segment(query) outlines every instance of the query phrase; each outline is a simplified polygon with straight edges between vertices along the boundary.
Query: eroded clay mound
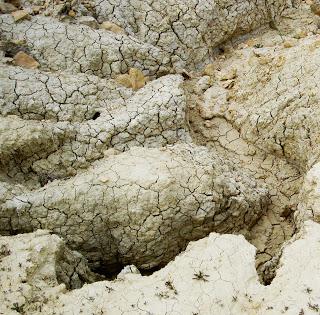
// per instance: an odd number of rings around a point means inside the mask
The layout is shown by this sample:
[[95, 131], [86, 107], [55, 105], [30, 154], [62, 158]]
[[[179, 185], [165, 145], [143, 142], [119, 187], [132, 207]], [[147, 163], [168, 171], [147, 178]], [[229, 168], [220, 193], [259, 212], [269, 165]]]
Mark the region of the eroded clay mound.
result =
[[[284, 37], [283, 42], [276, 45], [267, 43], [265, 47], [243, 47], [235, 51], [230, 59], [221, 62], [220, 67], [221, 71], [216, 70], [212, 72], [213, 78], [205, 77], [194, 84], [198, 87], [202, 85], [205, 89], [200, 91], [203, 103], [200, 107], [201, 117], [207, 120], [219, 119], [229, 122], [231, 126], [239, 132], [242, 139], [264, 151], [279, 156], [303, 171], [308, 170], [313, 163], [319, 159], [319, 106], [319, 95], [318, 84], [320, 76], [318, 65], [320, 58], [319, 46], [320, 48], [319, 35], [309, 35], [304, 31], [301, 38]], [[262, 36], [261, 42], [265, 41]], [[226, 123], [222, 121], [220, 125]]]
[[0, 288], [0, 311], [4, 314], [17, 314], [23, 312], [27, 312], [40, 311], [45, 303], [51, 298], [55, 298], [57, 292], [61, 292], [62, 288], [74, 289], [79, 288], [85, 283], [89, 283], [102, 279], [101, 277], [91, 272], [88, 267], [85, 258], [77, 252], [72, 251], [66, 246], [64, 241], [56, 235], [52, 235], [47, 231], [38, 231], [34, 233], [8, 237], [4, 236], [0, 237], [0, 269], [1, 273]]
[[[212, 57], [213, 50], [219, 45], [233, 36], [250, 31], [266, 23], [277, 20], [284, 10], [292, 2], [287, 0], [269, 1], [246, 0], [240, 3], [236, 0], [218, 1], [203, 0], [199, 2], [194, 0], [182, 1], [164, 0], [155, 2], [138, 0], [132, 1], [123, 0], [109, 1], [97, 0], [91, 2], [92, 12], [84, 12], [75, 1], [68, 1], [65, 5], [65, 10], [72, 10], [73, 14], [95, 15], [99, 22], [111, 21], [122, 31], [117, 31], [117, 36], [112, 35], [108, 32], [91, 30], [86, 26], [77, 26], [58, 22], [50, 18], [37, 17], [31, 22], [25, 20], [16, 25], [11, 17], [5, 15], [1, 19], [1, 29], [6, 39], [24, 39], [28, 48], [40, 60], [42, 65], [51, 70], [66, 69], [73, 72], [82, 72], [104, 76], [111, 76], [125, 72], [131, 67], [137, 67], [147, 71], [149, 75], [154, 75], [169, 71], [170, 67], [186, 68], [191, 70], [199, 66], [203, 67]], [[47, 14], [54, 15], [59, 11], [59, 1], [46, 1], [37, 1], [37, 5], [47, 5]], [[83, 23], [97, 28], [99, 23], [91, 21], [91, 23]], [[34, 4], [34, 1], [25, 1], [25, 5], [29, 3]]]
[[102, 79], [96, 76], [84, 75], [80, 74], [74, 75], [31, 70], [12, 66], [0, 65], [0, 82], [1, 86], [0, 95], [1, 106], [0, 111], [2, 116], [14, 115], [27, 120], [43, 120], [58, 121], [83, 122], [94, 118], [97, 113], [102, 110], [111, 111], [125, 106], [125, 102], [135, 93], [132, 90], [118, 85], [114, 80]]
[[22, 41], [30, 52], [40, 63], [42, 68], [53, 71], [62, 70], [69, 70], [67, 72], [92, 74], [102, 77], [113, 77], [118, 74], [127, 72], [130, 67], [137, 67], [145, 71], [150, 75], [154, 75], [158, 72], [167, 72], [172, 65], [168, 56], [158, 48], [125, 35], [118, 35], [102, 30], [94, 30], [86, 26], [68, 24], [60, 22], [50, 17], [37, 16], [30, 20], [26, 20], [16, 23], [11, 15], [1, 15], [0, 20], [0, 29], [3, 39], [9, 40]]
[[[229, 232], [251, 227], [267, 208], [269, 201], [267, 189], [258, 186], [254, 179], [243, 172], [232, 167], [218, 156], [206, 149], [191, 145], [177, 145], [163, 149], [136, 148], [124, 153], [101, 160], [84, 173], [64, 181], [55, 181], [36, 191], [14, 197], [2, 205], [2, 233], [10, 233], [27, 231], [43, 228], [49, 229], [65, 238], [71, 247], [82, 252], [96, 265], [107, 269], [117, 265], [132, 263], [146, 270], [166, 263], [185, 247], [188, 241], [203, 237], [212, 231]], [[6, 217], [10, 217], [10, 226], [5, 225]]]
[[[186, 109], [185, 96], [181, 85], [183, 81], [182, 77], [178, 75], [167, 76], [151, 82], [134, 94], [111, 81], [101, 80], [95, 77], [88, 76], [88, 80], [94, 80], [97, 84], [92, 92], [87, 84], [85, 89], [81, 87], [81, 80], [84, 76], [76, 77], [68, 75], [61, 79], [55, 75], [40, 72], [20, 70], [15, 71], [11, 67], [8, 72], [3, 74], [3, 105], [2, 110], [4, 114], [16, 114], [1, 118], [0, 136], [1, 144], [0, 151], [2, 170], [10, 179], [15, 179], [19, 182], [35, 180], [34, 185], [46, 183], [45, 178], [51, 179], [68, 177], [76, 174], [79, 169], [85, 169], [94, 161], [104, 157], [104, 152], [111, 147], [123, 151], [135, 146], [158, 147], [189, 140], [185, 115]], [[78, 114], [71, 120], [81, 120], [78, 122], [70, 121], [70, 109]], [[9, 90], [16, 92], [14, 98], [9, 94]], [[34, 120], [44, 115], [47, 120]], [[79, 94], [85, 95], [78, 104]], [[21, 119], [30, 117], [34, 119]], [[118, 98], [123, 94], [123, 98]], [[59, 113], [57, 117], [53, 115]]]
[[[320, 293], [319, 282], [319, 255], [320, 229], [319, 224], [309, 221], [304, 224], [301, 231], [284, 249], [277, 275], [272, 284], [266, 287], [260, 284], [254, 265], [255, 249], [241, 236], [212, 234], [208, 237], [190, 244], [184, 253], [180, 255], [166, 267], [150, 276], [144, 278], [134, 266], [127, 266], [114, 281], [105, 281], [84, 285], [81, 289], [67, 292], [64, 285], [58, 285], [58, 278], [55, 270], [57, 264], [62, 263], [65, 268], [70, 264], [66, 256], [60, 254], [61, 249], [56, 245], [64, 243], [58, 237], [41, 232], [8, 238], [4, 237], [0, 238], [1, 271], [6, 275], [0, 279], [1, 290], [8, 294], [0, 296], [0, 310], [6, 314], [17, 314], [23, 312], [29, 314], [105, 314], [168, 314], [168, 310], [173, 314], [212, 314], [217, 313], [223, 315], [256, 314], [260, 315], [271, 314], [314, 314], [319, 310], [318, 297]], [[78, 267], [72, 276], [77, 278]], [[12, 269], [7, 268], [8, 263]]]
[[[0, 312], [34, 314], [208, 314], [311, 314], [320, 310], [318, 301], [319, 225], [313, 221], [319, 221], [319, 125], [318, 112], [319, 14], [318, 5], [295, 7], [296, 1], [206, 1], [144, 1], [136, 0], [58, 1], [0, 1], [0, 233], [7, 236], [0, 237]], [[110, 275], [126, 266], [115, 281], [103, 281], [70, 291], [102, 278], [88, 270], [86, 258], [92, 269]], [[242, 236], [210, 234], [210, 232], [243, 234], [257, 248], [257, 252]], [[149, 272], [161, 268], [153, 275], [141, 277], [138, 269]], [[259, 283], [255, 262], [260, 277], [268, 287]]]
[[248, 32], [262, 25], [278, 18], [288, 4], [287, 0], [274, 1], [276, 2], [245, 0], [240, 3], [236, 0], [220, 1], [203, 0], [199, 1], [191, 0], [174, 0], [146, 1], [138, 0], [134, 1], [122, 0], [96, 0], [96, 13], [99, 21], [110, 20], [122, 26], [128, 34], [136, 36], [141, 40], [159, 48], [168, 53], [172, 60], [186, 66], [189, 70], [195, 67], [202, 67], [209, 62], [213, 51], [217, 46], [231, 37], [238, 34]]

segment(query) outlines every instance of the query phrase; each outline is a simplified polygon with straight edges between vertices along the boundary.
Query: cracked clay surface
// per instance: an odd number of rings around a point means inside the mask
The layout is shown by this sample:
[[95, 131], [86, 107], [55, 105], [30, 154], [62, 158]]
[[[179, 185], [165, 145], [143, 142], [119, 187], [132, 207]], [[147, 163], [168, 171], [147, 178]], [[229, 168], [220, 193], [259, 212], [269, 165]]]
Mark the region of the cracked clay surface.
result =
[[320, 7], [317, 1], [203, 0], [163, 0], [159, 1], [121, 0], [62, 1], [0, 0], [0, 314], [169, 314], [212, 315], [318, 314], [320, 310], [319, 262], [320, 220], [319, 113]]

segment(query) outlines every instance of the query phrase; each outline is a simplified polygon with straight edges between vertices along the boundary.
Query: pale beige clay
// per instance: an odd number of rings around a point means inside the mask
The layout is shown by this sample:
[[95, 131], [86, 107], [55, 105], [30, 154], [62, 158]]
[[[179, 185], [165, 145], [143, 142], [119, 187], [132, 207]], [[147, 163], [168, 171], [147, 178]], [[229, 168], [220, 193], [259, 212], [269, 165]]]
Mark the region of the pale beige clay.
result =
[[51, 1], [41, 0], [0, 1], [0, 314], [112, 314], [260, 315], [273, 314], [311, 315], [320, 313], [320, 106], [320, 32], [319, 1], [162, 0], [158, 1], [124, 0]]

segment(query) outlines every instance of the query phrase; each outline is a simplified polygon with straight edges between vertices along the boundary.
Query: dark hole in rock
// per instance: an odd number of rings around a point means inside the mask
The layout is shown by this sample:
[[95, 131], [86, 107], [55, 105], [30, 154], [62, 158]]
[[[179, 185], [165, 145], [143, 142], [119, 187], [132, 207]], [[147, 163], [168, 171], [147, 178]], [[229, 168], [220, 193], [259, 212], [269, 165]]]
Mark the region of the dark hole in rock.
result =
[[223, 47], [219, 47], [218, 50], [219, 54], [224, 54], [225, 52], [225, 48]]
[[22, 51], [28, 54], [30, 54], [27, 47], [22, 43], [17, 44], [17, 43], [10, 41], [5, 41], [1, 43], [0, 48], [3, 52], [4, 50], [4, 56], [8, 58], [12, 58], [20, 51]]
[[95, 120], [100, 117], [101, 113], [99, 112], [95, 112], [92, 118], [92, 120]]
[[90, 266], [92, 271], [104, 277], [108, 280], [112, 280], [116, 279], [117, 276], [125, 266], [126, 265], [124, 265], [120, 263], [116, 263], [113, 265], [109, 265], [108, 267], [104, 267], [102, 263], [101, 266], [97, 267]]
[[12, 51], [5, 51], [5, 52], [4, 56], [9, 58], [13, 58], [14, 57], [14, 53], [13, 55]]

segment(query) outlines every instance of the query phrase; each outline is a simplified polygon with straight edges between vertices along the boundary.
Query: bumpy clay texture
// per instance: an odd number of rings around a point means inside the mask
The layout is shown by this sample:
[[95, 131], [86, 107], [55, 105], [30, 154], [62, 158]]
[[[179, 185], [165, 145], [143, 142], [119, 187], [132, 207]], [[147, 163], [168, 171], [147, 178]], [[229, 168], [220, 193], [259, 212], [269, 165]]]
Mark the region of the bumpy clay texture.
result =
[[[40, 180], [44, 177], [53, 178], [67, 177], [75, 174], [79, 168], [86, 168], [94, 161], [103, 157], [106, 150], [112, 148], [123, 151], [135, 146], [157, 147], [175, 143], [180, 140], [188, 141], [189, 137], [186, 128], [185, 110], [186, 112], [185, 96], [181, 87], [182, 77], [177, 75], [167, 76], [154, 81], [134, 94], [121, 87], [115, 86], [115, 82], [102, 80], [88, 76], [89, 80], [94, 80], [98, 83], [94, 87], [84, 83], [86, 88], [81, 88], [81, 77], [67, 76], [65, 84], [56, 75], [52, 76], [42, 73], [33, 73], [22, 71], [17, 75], [12, 68], [13, 74], [9, 73], [4, 79], [3, 100], [4, 105], [2, 110], [8, 114], [19, 113], [19, 115], [2, 117], [0, 138], [2, 138], [3, 144], [1, 164], [9, 177], [15, 177], [19, 181], [23, 178], [27, 180], [36, 175]], [[48, 115], [48, 119], [36, 121], [34, 115], [40, 120], [41, 115]], [[82, 100], [83, 106], [77, 101], [83, 95], [87, 96]], [[18, 116], [26, 117], [32, 115], [32, 119], [22, 119]], [[10, 88], [18, 94], [9, 95]], [[64, 102], [70, 95], [70, 104]], [[66, 121], [71, 118], [80, 122]], [[78, 114], [71, 116], [70, 110]], [[66, 110], [60, 110], [62, 105]], [[40, 145], [46, 143], [45, 147]]]
[[74, 252], [67, 248], [64, 241], [56, 235], [52, 235], [47, 231], [39, 231], [34, 233], [8, 237], [2, 236], [0, 239], [0, 268], [1, 272], [0, 291], [1, 291], [0, 298], [1, 303], [0, 312], [4, 314], [18, 313], [23, 310], [22, 304], [28, 303], [31, 306], [30, 313], [32, 309], [36, 310], [42, 307], [48, 300], [51, 296], [55, 296], [56, 292], [61, 290], [61, 287], [71, 289], [80, 288], [84, 283], [93, 282], [101, 279], [101, 277], [91, 272], [88, 267], [85, 258], [78, 253]]
[[27, 120], [41, 120], [60, 121], [81, 122], [92, 119], [97, 111], [102, 110], [110, 110], [124, 106], [126, 101], [133, 95], [133, 90], [118, 86], [113, 80], [101, 79], [95, 76], [84, 75], [80, 74], [75, 75], [44, 72], [24, 69], [19, 67], [7, 66], [1, 65], [0, 77], [1, 91], [1, 115], [5, 116], [10, 115], [14, 115]]
[[220, 44], [232, 36], [252, 30], [263, 23], [267, 23], [279, 17], [288, 3], [286, 0], [274, 1], [265, 1], [245, 0], [240, 3], [236, 0], [220, 1], [204, 0], [200, 1], [190, 0], [176, 0], [146, 1], [138, 0], [134, 1], [126, 0], [96, 0], [96, 11], [99, 21], [110, 20], [120, 25], [130, 34], [165, 51], [173, 60], [178, 61], [189, 68], [202, 66], [209, 61], [213, 50]]
[[167, 71], [169, 67], [174, 66], [191, 68], [204, 65], [211, 58], [213, 50], [220, 44], [232, 36], [250, 31], [263, 24], [277, 19], [288, 5], [290, 1], [284, 0], [273, 1], [247, 0], [240, 2], [233, 0], [221, 1], [169, 0], [153, 1], [103, 0], [95, 0], [95, 14], [101, 22], [108, 20], [114, 22], [125, 30], [128, 34], [114, 36], [108, 32], [92, 30], [85, 26], [75, 26], [57, 22], [53, 19], [40, 17], [31, 22], [25, 20], [16, 25], [11, 17], [3, 16], [0, 22], [5, 39], [14, 39], [23, 38], [34, 55], [41, 60], [42, 65], [52, 70], [72, 68], [72, 72], [83, 72], [100, 76], [109, 76], [124, 72], [133, 66], [138, 67], [146, 71], [151, 75]]
[[[59, 273], [56, 266], [60, 262], [66, 270], [70, 263], [67, 256], [61, 254], [61, 249], [58, 245], [63, 243], [59, 238], [42, 231], [35, 233], [12, 237], [0, 237], [1, 269], [4, 275], [1, 279], [0, 311], [4, 314], [17, 314], [21, 313], [34, 314], [150, 314], [215, 314], [283, 314], [316, 314], [319, 308], [318, 297], [320, 293], [319, 282], [319, 259], [320, 225], [308, 220], [299, 233], [287, 245], [283, 252], [276, 277], [270, 286], [260, 285], [254, 264], [255, 248], [241, 236], [211, 234], [206, 238], [190, 244], [185, 252], [164, 268], [150, 276], [144, 278], [134, 266], [127, 266], [114, 281], [103, 281], [85, 285], [80, 289], [68, 292], [64, 283], [59, 284]], [[84, 272], [78, 267], [71, 276], [77, 279], [77, 272]]]
[[319, 313], [320, 220], [319, 111], [320, 12], [317, 1], [204, 0], [198, 1], [89, 0], [85, 1], [0, 0], [0, 235], [0, 314], [205, 314], [239, 315], [286, 314], [299, 315]]
[[75, 25], [63, 23], [49, 17], [38, 16], [31, 19], [16, 23], [11, 15], [2, 15], [0, 18], [0, 31], [4, 39], [9, 40], [23, 40], [27, 48], [30, 52], [40, 63], [43, 69], [54, 71], [68, 69], [69, 72], [78, 73], [94, 74], [100, 77], [113, 77], [118, 74], [125, 72], [131, 67], [137, 67], [148, 72], [149, 75], [155, 75], [157, 72], [166, 71], [171, 62], [167, 55], [157, 47], [141, 42], [125, 35], [118, 35], [102, 30], [94, 30], [86, 26], [80, 25]]
[[218, 157], [209, 153], [207, 149], [186, 145], [177, 145], [163, 150], [139, 148], [100, 161], [86, 172], [66, 181], [55, 181], [36, 191], [17, 196], [3, 204], [1, 217], [10, 217], [10, 226], [5, 226], [6, 218], [2, 225], [5, 233], [43, 228], [49, 229], [65, 238], [72, 247], [85, 252], [92, 262], [102, 261], [102, 266], [133, 263], [139, 267], [147, 269], [166, 263], [185, 247], [188, 241], [201, 238], [213, 230], [224, 232], [234, 231], [252, 226], [265, 210], [269, 201], [267, 189], [257, 187], [254, 180], [242, 172], [232, 169]]
[[[277, 275], [272, 284], [266, 287], [260, 284], [254, 266], [255, 249], [242, 238], [238, 236], [212, 234], [207, 238], [191, 244], [184, 253], [162, 270], [147, 278], [142, 277], [138, 274], [120, 274], [116, 282], [103, 282], [86, 286], [62, 297], [58, 304], [62, 309], [62, 313], [71, 314], [75, 309], [71, 302], [72, 300], [83, 301], [85, 296], [94, 301], [82, 303], [83, 311], [89, 313], [94, 308], [105, 313], [120, 314], [133, 312], [139, 314], [149, 313], [158, 314], [176, 313], [221, 314], [281, 314], [285, 312], [289, 314], [298, 314], [302, 311], [306, 314], [315, 314], [319, 309], [319, 257], [320, 253], [318, 244], [320, 240], [319, 235], [320, 227], [317, 223], [307, 222], [299, 234], [288, 244], [283, 253]], [[305, 252], [306, 247], [310, 250], [301, 257], [301, 252]], [[56, 309], [51, 305], [45, 309]]]

